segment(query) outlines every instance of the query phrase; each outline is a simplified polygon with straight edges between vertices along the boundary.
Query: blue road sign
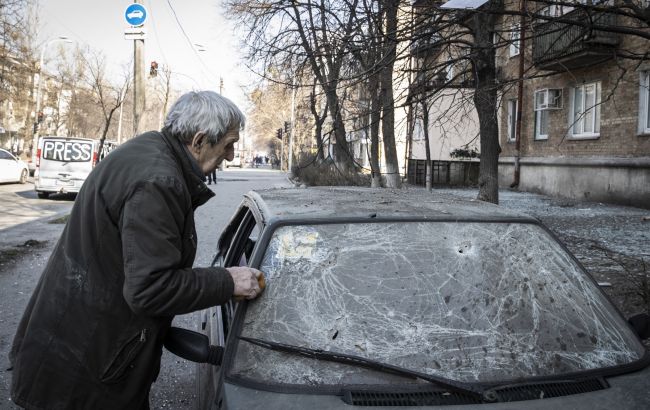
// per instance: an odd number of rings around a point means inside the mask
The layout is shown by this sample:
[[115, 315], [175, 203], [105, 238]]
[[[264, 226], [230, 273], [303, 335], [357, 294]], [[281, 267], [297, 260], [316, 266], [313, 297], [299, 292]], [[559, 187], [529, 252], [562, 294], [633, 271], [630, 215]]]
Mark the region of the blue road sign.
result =
[[128, 6], [125, 11], [125, 17], [128, 24], [132, 26], [139, 26], [143, 25], [145, 21], [147, 16], [147, 12], [145, 7], [141, 4], [135, 4], [135, 3]]

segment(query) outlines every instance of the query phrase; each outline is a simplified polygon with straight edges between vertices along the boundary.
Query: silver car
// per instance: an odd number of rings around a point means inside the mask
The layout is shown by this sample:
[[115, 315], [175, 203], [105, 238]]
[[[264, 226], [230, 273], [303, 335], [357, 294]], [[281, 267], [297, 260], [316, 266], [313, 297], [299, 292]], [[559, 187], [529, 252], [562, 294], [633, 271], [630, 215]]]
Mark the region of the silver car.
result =
[[200, 363], [198, 373], [199, 409], [349, 409], [353, 406], [433, 408], [502, 409], [635, 409], [650, 408], [650, 358], [640, 339], [648, 336], [648, 315], [640, 315], [626, 322], [589, 274], [549, 230], [534, 218], [512, 213], [494, 205], [423, 193], [367, 189], [309, 189], [257, 191], [248, 193], [220, 238], [215, 263], [224, 266], [249, 265], [265, 272], [267, 288], [257, 300], [228, 304], [202, 312], [200, 326], [201, 334], [173, 328], [165, 344], [170, 351]]

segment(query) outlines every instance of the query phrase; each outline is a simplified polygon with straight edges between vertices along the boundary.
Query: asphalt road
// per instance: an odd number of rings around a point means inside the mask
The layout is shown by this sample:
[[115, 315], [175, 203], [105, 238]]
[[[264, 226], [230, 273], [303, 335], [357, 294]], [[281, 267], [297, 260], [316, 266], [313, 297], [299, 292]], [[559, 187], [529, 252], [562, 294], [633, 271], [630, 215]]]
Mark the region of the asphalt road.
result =
[[[74, 196], [70, 195], [45, 200], [37, 198], [32, 183], [0, 185], [0, 410], [18, 409], [9, 398], [11, 374], [7, 357], [17, 325], [44, 266], [64, 226], [62, 216], [68, 214], [74, 203]], [[196, 224], [198, 239], [198, 247], [195, 266], [209, 266], [214, 255], [219, 234], [241, 201], [242, 195], [250, 190], [255, 189], [291, 186], [283, 172], [261, 169], [231, 169], [217, 173], [218, 183], [209, 186], [217, 195], [196, 211]], [[151, 392], [151, 409], [193, 409], [194, 393], [194, 365], [165, 352], [163, 357], [160, 375]], [[176, 317], [174, 325], [196, 329], [196, 320], [193, 314]]]

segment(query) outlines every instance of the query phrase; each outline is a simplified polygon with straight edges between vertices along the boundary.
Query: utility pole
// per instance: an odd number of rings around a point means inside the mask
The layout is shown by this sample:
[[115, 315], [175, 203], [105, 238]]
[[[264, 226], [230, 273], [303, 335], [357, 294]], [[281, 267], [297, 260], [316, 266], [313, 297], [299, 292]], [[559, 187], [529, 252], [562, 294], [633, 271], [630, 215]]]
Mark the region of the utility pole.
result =
[[[224, 89], [223, 77], [220, 76], [219, 79], [219, 94], [223, 96], [223, 87]], [[225, 171], [226, 168], [225, 161], [222, 161], [220, 165], [220, 171]]]
[[292, 83], [292, 91], [291, 114], [291, 121], [289, 135], [289, 141], [288, 166], [288, 170], [290, 173], [292, 169], [293, 159], [293, 146], [295, 123], [295, 103], [296, 89], [295, 78]]
[[[134, 101], [134, 116], [133, 129], [134, 135], [138, 135], [140, 131], [140, 124], [145, 108], [145, 90], [144, 67], [144, 39], [134, 39]], [[142, 0], [134, 0], [134, 4], [142, 4]]]

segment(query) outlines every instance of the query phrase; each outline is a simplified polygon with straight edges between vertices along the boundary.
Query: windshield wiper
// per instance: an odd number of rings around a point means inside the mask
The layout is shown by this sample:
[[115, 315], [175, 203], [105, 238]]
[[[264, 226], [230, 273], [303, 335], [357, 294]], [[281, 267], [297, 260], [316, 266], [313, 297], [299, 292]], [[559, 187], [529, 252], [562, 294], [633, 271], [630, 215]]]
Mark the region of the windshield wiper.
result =
[[480, 400], [490, 401], [494, 401], [491, 390], [487, 390], [475, 385], [424, 373], [353, 355], [318, 349], [313, 349], [270, 341], [240, 336], [239, 339], [258, 346], [272, 350], [287, 353], [299, 355], [314, 359], [354, 365], [386, 373], [389, 373], [411, 378], [416, 378], [430, 382], [452, 391], [469, 395]]

